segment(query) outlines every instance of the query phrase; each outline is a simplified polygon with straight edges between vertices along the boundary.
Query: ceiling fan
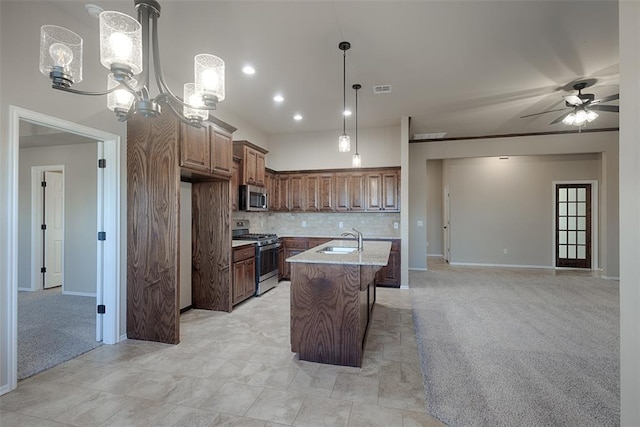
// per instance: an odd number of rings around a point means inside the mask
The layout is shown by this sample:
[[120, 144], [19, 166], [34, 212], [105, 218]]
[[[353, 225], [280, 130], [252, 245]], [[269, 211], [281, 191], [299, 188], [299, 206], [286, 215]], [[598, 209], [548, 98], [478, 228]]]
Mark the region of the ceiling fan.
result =
[[547, 113], [566, 110], [567, 107], [572, 110], [564, 113], [549, 124], [553, 125], [562, 122], [567, 125], [581, 126], [587, 122], [593, 121], [599, 115], [594, 111], [602, 111], [619, 113], [619, 106], [609, 105], [601, 105], [602, 103], [619, 99], [619, 94], [616, 94], [596, 99], [594, 94], [583, 94], [581, 91], [587, 87], [587, 82], [577, 82], [572, 87], [579, 92], [575, 95], [567, 95], [563, 97], [565, 101], [565, 108], [550, 110], [523, 116], [520, 118], [525, 118]]

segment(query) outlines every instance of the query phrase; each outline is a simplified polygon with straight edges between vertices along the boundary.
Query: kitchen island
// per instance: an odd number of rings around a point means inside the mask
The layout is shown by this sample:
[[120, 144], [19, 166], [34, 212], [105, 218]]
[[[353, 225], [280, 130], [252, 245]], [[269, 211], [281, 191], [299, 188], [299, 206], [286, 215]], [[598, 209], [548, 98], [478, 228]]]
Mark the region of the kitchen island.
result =
[[392, 242], [384, 241], [365, 241], [362, 250], [358, 251], [357, 242], [350, 240], [334, 240], [291, 257], [286, 260], [291, 266], [291, 348], [302, 360], [346, 366], [361, 366], [367, 329], [375, 300], [375, 273], [387, 264]]

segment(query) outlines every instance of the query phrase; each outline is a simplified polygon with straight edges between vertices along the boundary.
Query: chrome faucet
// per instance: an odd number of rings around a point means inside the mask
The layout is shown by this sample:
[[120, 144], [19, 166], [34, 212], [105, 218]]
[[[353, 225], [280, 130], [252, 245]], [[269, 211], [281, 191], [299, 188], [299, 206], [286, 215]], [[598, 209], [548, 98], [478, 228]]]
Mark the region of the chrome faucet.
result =
[[345, 232], [340, 235], [344, 237], [346, 236], [350, 236], [356, 239], [358, 244], [358, 251], [362, 251], [363, 247], [363, 233], [358, 230], [354, 228], [351, 229], [355, 232]]

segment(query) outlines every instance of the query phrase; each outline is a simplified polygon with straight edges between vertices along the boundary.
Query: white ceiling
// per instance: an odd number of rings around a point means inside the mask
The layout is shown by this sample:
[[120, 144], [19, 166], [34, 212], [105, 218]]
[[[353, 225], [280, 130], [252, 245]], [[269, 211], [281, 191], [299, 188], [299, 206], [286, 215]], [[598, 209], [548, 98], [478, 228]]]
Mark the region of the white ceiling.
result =
[[[359, 127], [398, 126], [402, 116], [411, 116], [411, 134], [447, 132], [447, 137], [469, 137], [489, 135], [576, 130], [563, 124], [549, 125], [560, 113], [550, 113], [524, 119], [519, 116], [564, 107], [563, 95], [572, 93], [570, 83], [589, 78], [593, 85], [584, 91], [598, 97], [619, 93], [618, 14], [617, 1], [192, 1], [164, 1], [159, 25], [160, 47], [166, 79], [175, 92], [181, 93], [182, 84], [193, 80], [193, 56], [198, 53], [214, 53], [226, 61], [226, 99], [220, 106], [251, 123], [268, 134], [340, 130], [342, 125], [342, 53], [337, 44], [344, 40], [352, 43], [347, 55], [348, 104], [353, 108], [353, 83], [363, 84], [359, 96]], [[59, 2], [60, 8], [77, 20], [87, 22], [78, 31], [97, 30], [97, 21], [87, 14], [81, 1]], [[618, 127], [618, 114], [601, 111], [600, 118], [588, 125], [589, 129]], [[133, 1], [93, 1], [105, 9], [115, 9], [135, 16]], [[392, 94], [373, 95], [372, 85], [391, 84]], [[246, 76], [240, 70], [246, 62], [258, 70], [254, 76]], [[275, 105], [271, 97], [280, 91], [286, 99], [282, 105]], [[296, 111], [305, 117], [300, 123], [291, 119]], [[353, 115], [346, 127], [354, 128]], [[98, 49], [86, 44], [84, 49]]]

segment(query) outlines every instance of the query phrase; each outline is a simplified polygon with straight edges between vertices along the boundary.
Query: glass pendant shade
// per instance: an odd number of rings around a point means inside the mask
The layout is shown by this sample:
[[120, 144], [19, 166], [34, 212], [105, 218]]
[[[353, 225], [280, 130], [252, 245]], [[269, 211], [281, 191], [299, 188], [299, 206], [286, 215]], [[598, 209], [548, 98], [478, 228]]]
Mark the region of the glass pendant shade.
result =
[[208, 54], [200, 54], [195, 56], [194, 63], [195, 67], [195, 91], [207, 97], [215, 97], [217, 102], [225, 100], [225, 64], [223, 60], [216, 56]]
[[[107, 106], [111, 111], [118, 112], [128, 112], [134, 100], [134, 95], [126, 89], [119, 89], [112, 92], [107, 95]], [[120, 85], [116, 79], [113, 74], [109, 74], [107, 80], [107, 88], [111, 89]], [[127, 81], [131, 86], [135, 87], [138, 83], [134, 78]]]
[[587, 113], [583, 110], [578, 110], [575, 114], [575, 118], [574, 125], [580, 125], [584, 124], [585, 121], [586, 123], [587, 117]]
[[[194, 106], [205, 106], [201, 96], [196, 92], [194, 83], [185, 83], [184, 86], [184, 102]], [[191, 120], [207, 120], [209, 115], [209, 110], [205, 110], [190, 108], [183, 105], [183, 115], [187, 118]]]
[[573, 125], [576, 119], [576, 115], [572, 112], [565, 117], [562, 122], [566, 125]]
[[359, 153], [355, 153], [352, 158], [352, 167], [357, 168], [361, 167], [361, 157]]
[[56, 72], [63, 73], [66, 79], [73, 83], [79, 83], [82, 79], [82, 48], [83, 42], [82, 38], [75, 33], [65, 28], [53, 25], [45, 25], [41, 27], [40, 48], [40, 72], [49, 78], [51, 72]]
[[100, 52], [101, 62], [106, 68], [115, 72], [120, 71], [126, 74], [139, 74], [142, 70], [142, 26], [137, 20], [125, 14], [114, 11], [105, 11], [99, 14], [100, 28]]
[[339, 152], [349, 152], [350, 150], [350, 139], [349, 135], [345, 134], [341, 134], [339, 138]]
[[586, 114], [587, 114], [586, 118], [588, 122], [591, 122], [596, 119], [599, 115], [593, 111], [591, 110], [587, 110]]

